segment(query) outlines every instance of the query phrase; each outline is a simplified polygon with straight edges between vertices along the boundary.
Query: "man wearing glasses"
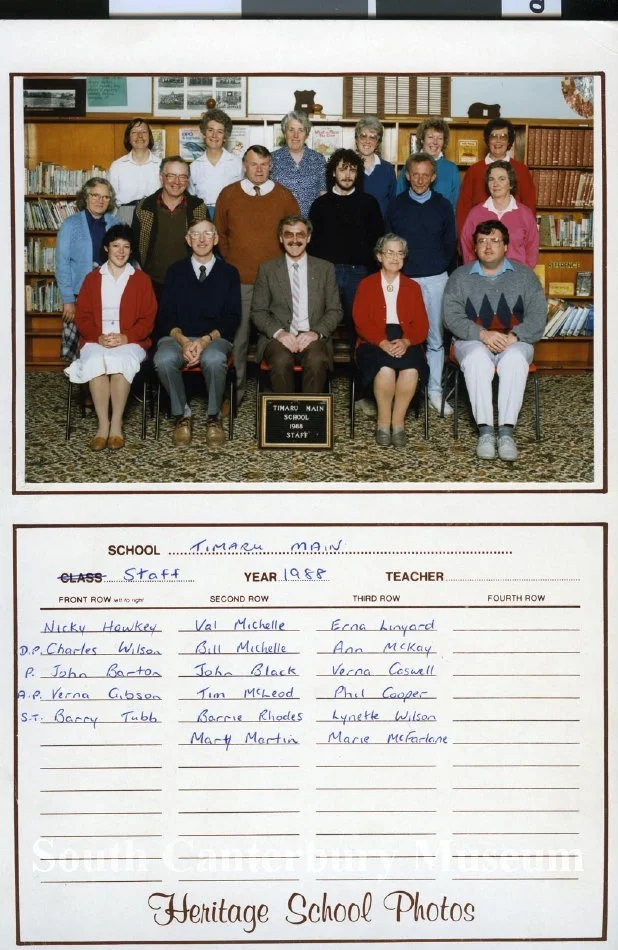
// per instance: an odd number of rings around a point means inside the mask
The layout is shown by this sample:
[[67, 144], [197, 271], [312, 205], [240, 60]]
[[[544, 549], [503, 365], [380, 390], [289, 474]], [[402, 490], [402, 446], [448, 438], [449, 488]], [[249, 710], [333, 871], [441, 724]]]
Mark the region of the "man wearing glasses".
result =
[[160, 301], [167, 269], [173, 263], [187, 256], [187, 245], [185, 238], [188, 228], [200, 220], [209, 220], [208, 210], [201, 198], [186, 194], [189, 177], [189, 165], [178, 155], [164, 158], [161, 163], [159, 176], [162, 188], [141, 200], [136, 207], [133, 224], [138, 259], [142, 268], [151, 278], [156, 297]]
[[157, 332], [160, 337], [154, 360], [155, 369], [162, 385], [170, 397], [171, 411], [176, 420], [172, 435], [173, 445], [186, 446], [191, 442], [193, 431], [192, 413], [186, 397], [182, 369], [199, 366], [205, 381], [207, 392], [207, 415], [205, 440], [208, 447], [214, 448], [224, 443], [225, 437], [219, 416], [225, 388], [228, 359], [241, 315], [240, 281], [238, 270], [212, 253], [219, 239], [214, 224], [206, 220], [194, 222], [188, 229], [184, 239], [192, 255], [175, 262], [168, 268], [157, 318]]
[[[415, 280], [420, 286], [429, 323], [426, 357], [429, 368], [428, 396], [430, 405], [438, 412], [442, 412], [442, 378], [444, 362], [444, 351], [442, 313], [442, 298], [448, 277], [447, 270], [454, 256], [456, 241], [455, 217], [451, 203], [442, 195], [432, 190], [431, 186], [436, 178], [436, 160], [426, 152], [419, 152], [408, 156], [405, 167], [409, 189], [392, 200], [387, 211], [386, 230], [404, 238], [408, 246], [408, 255], [403, 268], [403, 274]], [[451, 416], [453, 409], [445, 401], [443, 414]]]
[[[543, 336], [546, 321], [547, 303], [539, 281], [533, 270], [523, 264], [506, 258], [509, 241], [509, 231], [501, 222], [489, 220], [478, 224], [473, 236], [476, 261], [457, 268], [449, 278], [444, 294], [443, 307], [444, 322], [455, 338], [455, 356], [463, 371], [474, 417], [479, 431], [476, 453], [479, 459], [490, 460], [498, 455], [501, 460], [514, 462], [519, 454], [513, 435], [522, 403], [529, 365], [533, 358], [533, 344]], [[498, 432], [494, 427], [492, 385], [495, 373], [499, 378], [498, 399]]]

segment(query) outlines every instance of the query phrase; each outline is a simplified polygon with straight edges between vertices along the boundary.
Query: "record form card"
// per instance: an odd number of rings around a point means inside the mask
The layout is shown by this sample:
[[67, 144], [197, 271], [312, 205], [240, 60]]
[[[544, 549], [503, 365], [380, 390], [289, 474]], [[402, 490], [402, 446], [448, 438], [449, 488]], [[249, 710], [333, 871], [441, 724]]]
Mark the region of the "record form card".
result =
[[445, 941], [602, 939], [606, 919], [605, 526], [581, 525], [156, 526], [15, 527], [15, 666], [17, 939], [19, 943], [234, 944]]

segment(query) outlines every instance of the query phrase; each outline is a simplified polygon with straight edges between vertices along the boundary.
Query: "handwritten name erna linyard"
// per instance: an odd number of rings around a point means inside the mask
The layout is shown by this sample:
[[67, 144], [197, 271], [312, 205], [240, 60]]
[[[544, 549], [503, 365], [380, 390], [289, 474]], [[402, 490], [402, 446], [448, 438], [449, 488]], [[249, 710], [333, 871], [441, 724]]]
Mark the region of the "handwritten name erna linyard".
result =
[[[148, 897], [148, 906], [153, 913], [154, 922], [161, 927], [173, 924], [221, 924], [242, 925], [243, 932], [254, 933], [259, 925], [271, 921], [271, 907], [266, 903], [240, 904], [229, 902], [224, 896], [200, 904], [187, 894], [155, 892]], [[284, 920], [291, 925], [316, 924], [355, 924], [360, 926], [372, 923], [373, 893], [367, 890], [359, 900], [346, 903], [338, 902], [324, 891], [319, 899], [312, 899], [299, 892], [292, 893], [288, 899]], [[454, 901], [444, 894], [441, 898], [427, 899], [419, 891], [393, 890], [382, 898], [383, 908], [394, 916], [397, 923], [437, 922], [462, 923], [472, 922], [475, 918], [475, 908], [472, 903]]]

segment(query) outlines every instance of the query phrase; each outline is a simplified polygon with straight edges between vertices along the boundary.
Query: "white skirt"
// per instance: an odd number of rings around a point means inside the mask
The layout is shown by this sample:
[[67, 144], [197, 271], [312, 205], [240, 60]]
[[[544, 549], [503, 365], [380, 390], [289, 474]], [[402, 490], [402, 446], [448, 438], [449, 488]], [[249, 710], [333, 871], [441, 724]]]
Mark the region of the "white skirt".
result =
[[103, 346], [97, 343], [87, 343], [82, 347], [79, 358], [63, 370], [72, 383], [85, 383], [94, 378], [104, 375], [122, 374], [130, 384], [138, 372], [141, 362], [146, 358], [146, 351], [136, 343], [126, 344], [111, 348]]

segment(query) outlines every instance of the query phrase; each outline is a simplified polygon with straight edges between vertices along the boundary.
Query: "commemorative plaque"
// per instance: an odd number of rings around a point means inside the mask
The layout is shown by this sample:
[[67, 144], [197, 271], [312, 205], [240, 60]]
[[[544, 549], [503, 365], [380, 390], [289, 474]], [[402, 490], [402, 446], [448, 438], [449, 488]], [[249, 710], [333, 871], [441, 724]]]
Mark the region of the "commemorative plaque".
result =
[[333, 411], [332, 394], [316, 395], [286, 395], [260, 394], [258, 443], [260, 449], [332, 449], [333, 435]]

